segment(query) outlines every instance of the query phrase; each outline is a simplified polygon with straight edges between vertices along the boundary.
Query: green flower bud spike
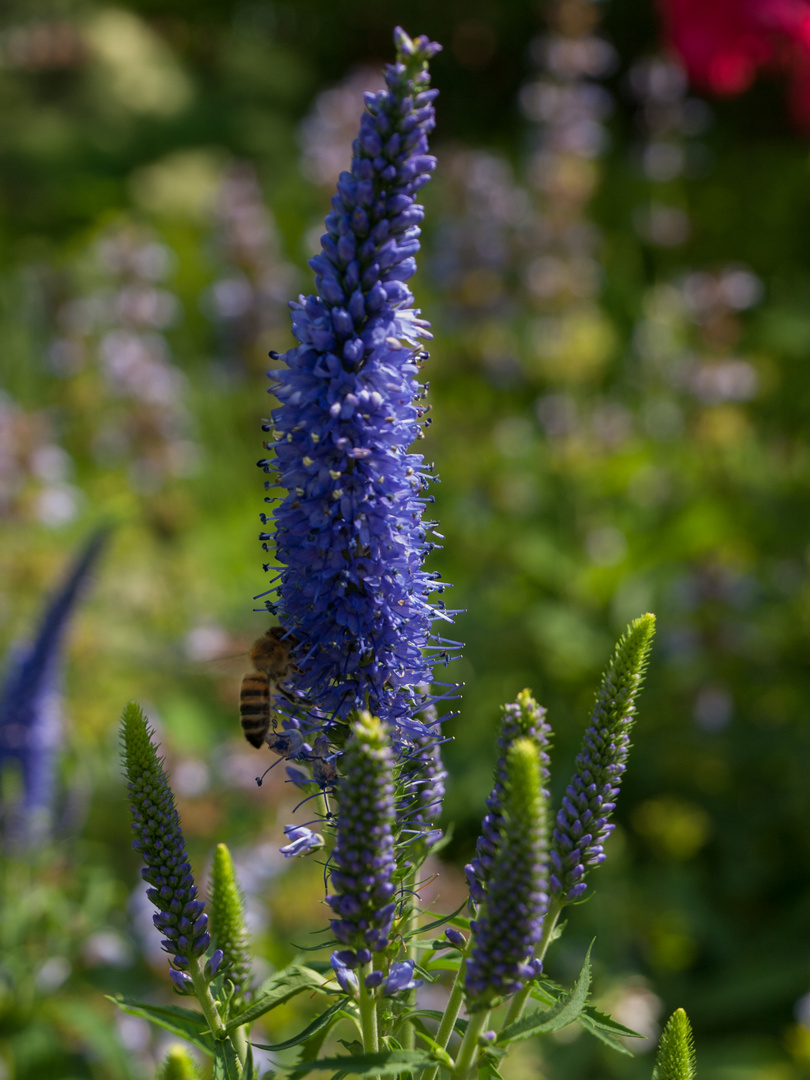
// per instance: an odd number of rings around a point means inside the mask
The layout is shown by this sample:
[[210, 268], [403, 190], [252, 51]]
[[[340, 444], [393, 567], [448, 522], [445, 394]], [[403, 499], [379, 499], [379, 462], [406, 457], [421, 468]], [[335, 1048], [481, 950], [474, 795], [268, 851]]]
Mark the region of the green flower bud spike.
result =
[[577, 759], [574, 776], [568, 786], [555, 822], [550, 855], [550, 880], [551, 908], [556, 914], [562, 906], [578, 899], [587, 888], [585, 878], [588, 870], [600, 865], [605, 859], [604, 844], [615, 827], [610, 818], [615, 807], [630, 746], [630, 733], [635, 717], [635, 700], [641, 687], [649, 656], [655, 625], [654, 615], [645, 614], [632, 622], [618, 644], [600, 685], [590, 723]]
[[691, 1027], [684, 1009], [677, 1009], [667, 1023], [662, 1034], [652, 1080], [695, 1080], [696, 1072], [696, 1061]]
[[231, 855], [226, 845], [220, 842], [215, 849], [209, 891], [210, 930], [215, 944], [223, 953], [221, 970], [234, 986], [235, 990], [231, 1006], [232, 1014], [250, 1000], [251, 966], [247, 931], [245, 925], [243, 896], [239, 887]]
[[157, 1080], [201, 1080], [199, 1072], [193, 1060], [183, 1046], [178, 1045], [170, 1049], [157, 1075]]
[[218, 952], [206, 964], [205, 957], [210, 945], [207, 916], [203, 902], [196, 899], [197, 892], [187, 855], [180, 821], [170, 784], [153, 740], [153, 734], [138, 704], [133, 701], [125, 708], [122, 719], [122, 751], [128, 782], [132, 825], [135, 838], [133, 845], [143, 859], [142, 877], [149, 885], [146, 896], [159, 910], [152, 920], [165, 937], [162, 943], [166, 951], [175, 953], [171, 960], [170, 976], [180, 992], [196, 996], [203, 1010], [206, 1022], [216, 1039], [226, 1038], [224, 1025], [209, 987]]

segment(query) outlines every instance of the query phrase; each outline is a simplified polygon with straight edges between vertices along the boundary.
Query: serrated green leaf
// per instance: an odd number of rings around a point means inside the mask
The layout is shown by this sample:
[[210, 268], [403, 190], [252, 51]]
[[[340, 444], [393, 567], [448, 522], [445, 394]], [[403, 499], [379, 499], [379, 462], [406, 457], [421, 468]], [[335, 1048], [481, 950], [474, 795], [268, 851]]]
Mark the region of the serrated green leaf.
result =
[[600, 1025], [596, 1024], [584, 1013], [577, 1018], [577, 1022], [583, 1029], [596, 1038], [613, 1049], [628, 1056], [635, 1056], [630, 1049], [621, 1039]]
[[[217, 1041], [215, 1046], [213, 1076], [215, 1080], [242, 1080], [243, 1075], [240, 1061], [230, 1041]], [[245, 1080], [251, 1077], [251, 1073], [245, 1073]]]
[[645, 1038], [641, 1034], [629, 1028], [591, 1006], [587, 1006], [583, 1011], [582, 1018], [586, 1018], [588, 1023], [614, 1035], [629, 1038]]
[[432, 1055], [421, 1051], [395, 1050], [349, 1056], [340, 1055], [301, 1063], [293, 1067], [289, 1074], [291, 1078], [301, 1077], [314, 1070], [322, 1071], [333, 1070], [348, 1074], [360, 1076], [391, 1076], [435, 1066], [436, 1062]]
[[348, 999], [342, 999], [321, 1014], [304, 1029], [296, 1035], [279, 1044], [254, 1044], [260, 1049], [273, 1052], [277, 1052], [291, 1048], [304, 1042], [320, 1031], [340, 1019]]
[[572, 989], [548, 1009], [535, 1011], [510, 1025], [501, 1032], [497, 1040], [497, 1045], [505, 1045], [531, 1037], [537, 1034], [554, 1032], [577, 1020], [585, 1007], [590, 986], [591, 976], [590, 954], [593, 942], [588, 950], [582, 969]]
[[292, 967], [278, 973], [265, 983], [259, 997], [251, 1005], [229, 1021], [225, 1028], [229, 1033], [238, 1027], [252, 1022], [269, 1011], [304, 991], [323, 987], [324, 980], [321, 975], [307, 967]]
[[138, 1002], [127, 998], [108, 996], [109, 1000], [113, 1001], [122, 1011], [148, 1020], [173, 1034], [180, 1036], [210, 1056], [214, 1054], [215, 1041], [208, 1031], [208, 1026], [203, 1014], [177, 1006], [157, 1006]]
[[479, 1080], [503, 1080], [502, 1075], [492, 1062], [481, 1060], [478, 1067], [478, 1074]]

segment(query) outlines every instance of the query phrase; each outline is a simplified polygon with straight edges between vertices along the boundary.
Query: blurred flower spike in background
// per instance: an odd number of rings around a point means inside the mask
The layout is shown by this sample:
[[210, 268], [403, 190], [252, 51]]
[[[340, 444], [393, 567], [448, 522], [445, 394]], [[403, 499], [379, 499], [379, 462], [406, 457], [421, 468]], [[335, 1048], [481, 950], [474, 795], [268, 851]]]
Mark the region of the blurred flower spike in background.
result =
[[430, 603], [430, 594], [444, 589], [421, 564], [432, 546], [422, 519], [432, 468], [407, 448], [422, 434], [424, 408], [417, 403], [424, 392], [416, 377], [425, 354], [417, 349], [418, 338], [430, 336], [406, 283], [415, 271], [423, 209], [414, 199], [436, 166], [426, 140], [435, 123], [427, 63], [441, 48], [423, 36], [413, 41], [397, 28], [398, 61], [385, 70], [386, 90], [365, 96], [366, 108], [354, 146], [351, 172], [342, 172], [321, 243], [321, 253], [310, 260], [319, 293], [291, 302], [293, 331], [300, 344], [282, 357], [286, 367], [269, 373], [279, 405], [272, 413], [272, 459], [259, 463], [268, 471], [278, 469], [278, 484], [286, 493], [272, 515], [275, 531], [260, 534], [265, 544], [273, 539], [281, 568], [271, 590], [279, 598], [266, 604], [297, 639], [295, 687], [328, 721], [367, 707], [391, 725], [394, 737], [424, 735], [427, 729], [411, 717], [425, 705], [424, 686], [432, 681], [432, 664], [424, 655], [430, 648], [431, 624], [445, 609]]
[[41, 841], [51, 828], [56, 794], [56, 775], [59, 748], [63, 741], [63, 721], [61, 703], [61, 680], [64, 641], [70, 618], [95, 563], [108, 538], [108, 529], [102, 528], [95, 532], [77, 557], [61, 589], [56, 593], [44, 612], [38, 633], [30, 644], [12, 648], [6, 664], [0, 696], [0, 783], [8, 786], [10, 766], [16, 763], [21, 773], [22, 791], [20, 798], [12, 803], [6, 791], [2, 791], [0, 830], [3, 840], [23, 844]]

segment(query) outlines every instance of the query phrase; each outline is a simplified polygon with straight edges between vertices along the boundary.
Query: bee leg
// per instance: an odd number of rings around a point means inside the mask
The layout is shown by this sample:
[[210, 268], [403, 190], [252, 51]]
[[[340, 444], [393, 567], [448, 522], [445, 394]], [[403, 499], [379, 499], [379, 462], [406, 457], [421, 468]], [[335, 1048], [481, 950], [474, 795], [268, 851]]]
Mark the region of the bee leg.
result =
[[295, 692], [284, 686], [276, 683], [273, 691], [286, 699], [289, 703], [298, 706], [302, 704], [302, 698], [298, 696]]

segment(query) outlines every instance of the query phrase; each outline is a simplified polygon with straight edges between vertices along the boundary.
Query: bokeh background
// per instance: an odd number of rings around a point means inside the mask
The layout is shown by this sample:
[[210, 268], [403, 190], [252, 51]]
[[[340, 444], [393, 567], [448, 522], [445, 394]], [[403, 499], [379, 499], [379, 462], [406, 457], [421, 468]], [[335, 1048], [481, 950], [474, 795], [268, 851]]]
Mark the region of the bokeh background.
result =
[[[123, 703], [137, 696], [158, 728], [199, 877], [216, 841], [228, 841], [241, 871], [264, 973], [287, 961], [324, 921], [322, 870], [312, 861], [285, 863], [277, 851], [297, 795], [277, 769], [257, 788], [261, 759], [241, 739], [235, 706], [243, 652], [266, 625], [252, 598], [267, 586], [259, 540], [267, 350], [290, 347], [286, 299], [312, 288], [305, 268], [358, 122], [362, 90], [376, 88], [396, 23], [445, 43], [432, 69], [441, 95], [416, 300], [436, 331], [426, 372], [435, 421], [422, 445], [441, 476], [434, 509], [447, 541], [432, 563], [450, 583], [464, 655], [448, 671], [465, 685], [445, 755], [450, 772], [445, 820], [456, 824], [435, 888], [440, 909], [456, 907], [490, 781], [498, 707], [526, 685], [548, 706], [555, 731], [553, 791], [563, 791], [611, 644], [631, 617], [652, 609], [660, 626], [608, 859], [548, 960], [551, 975], [571, 981], [595, 935], [595, 1000], [649, 1038], [631, 1060], [575, 1032], [519, 1047], [503, 1075], [564, 1080], [649, 1078], [653, 1040], [672, 1009], [685, 1006], [694, 1025], [703, 1080], [794, 1080], [810, 1076], [810, 664], [810, 133], [810, 6], [803, 0], [672, 0], [550, 1], [434, 0], [130, 0], [6, 0], [0, 20], [0, 645], [10, 664], [31, 637], [77, 552], [100, 525], [114, 526], [68, 624], [58, 626], [63, 659], [45, 679], [52, 771], [26, 848], [18, 833], [25, 792], [13, 753], [1, 760], [6, 832], [0, 870], [0, 1079], [150, 1077], [168, 1039], [115, 1009], [104, 994], [173, 1000], [129, 837], [116, 727]], [[272, 1014], [270, 1042], [304, 1026], [307, 1001]]]

